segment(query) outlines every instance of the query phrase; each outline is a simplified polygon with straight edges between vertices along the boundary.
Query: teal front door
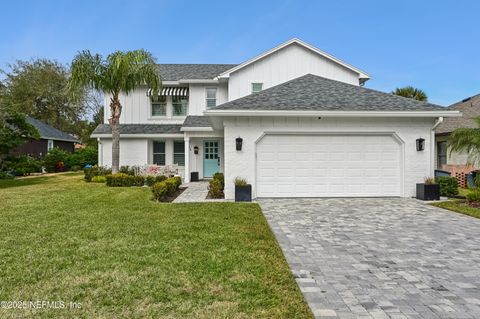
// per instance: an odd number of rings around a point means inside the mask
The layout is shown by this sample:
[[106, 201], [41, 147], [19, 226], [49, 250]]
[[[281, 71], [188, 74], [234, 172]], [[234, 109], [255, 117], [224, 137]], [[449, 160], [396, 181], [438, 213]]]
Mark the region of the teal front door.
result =
[[220, 171], [220, 167], [219, 146], [219, 141], [204, 141], [204, 161], [203, 159], [204, 165], [204, 177], [208, 178], [213, 176], [215, 173]]

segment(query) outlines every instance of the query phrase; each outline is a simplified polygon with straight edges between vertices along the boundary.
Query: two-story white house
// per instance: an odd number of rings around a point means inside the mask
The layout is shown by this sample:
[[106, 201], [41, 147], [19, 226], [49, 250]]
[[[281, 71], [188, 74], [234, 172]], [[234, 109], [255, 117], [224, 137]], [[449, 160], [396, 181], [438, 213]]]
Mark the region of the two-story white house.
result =
[[[408, 197], [414, 195], [416, 183], [433, 174], [435, 164], [434, 153], [434, 130], [444, 117], [461, 115], [456, 111], [447, 110], [443, 107], [361, 87], [369, 78], [368, 74], [298, 39], [293, 39], [260, 55], [238, 65], [224, 64], [159, 64], [163, 87], [155, 97], [145, 87], [120, 98], [124, 108], [121, 117], [120, 165], [156, 164], [160, 165], [179, 164], [185, 183], [189, 182], [191, 172], [198, 172], [200, 178], [209, 178], [216, 172], [225, 172], [225, 195], [228, 200], [234, 197], [234, 180], [237, 176], [245, 178], [252, 184], [253, 197], [360, 197], [389, 196]], [[99, 165], [111, 166], [111, 132], [107, 123], [110, 115], [106, 96], [105, 123], [96, 128], [92, 135], [99, 141]]]

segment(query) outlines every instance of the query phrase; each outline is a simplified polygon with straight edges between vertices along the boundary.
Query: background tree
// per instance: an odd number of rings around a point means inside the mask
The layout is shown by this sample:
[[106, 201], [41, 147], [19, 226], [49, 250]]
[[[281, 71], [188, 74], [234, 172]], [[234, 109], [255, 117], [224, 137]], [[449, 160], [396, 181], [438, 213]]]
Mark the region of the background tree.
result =
[[453, 131], [448, 140], [448, 146], [451, 152], [457, 152], [464, 153], [468, 154], [468, 161], [473, 164], [477, 164], [480, 163], [480, 116], [474, 120], [479, 128], [460, 128]]
[[93, 55], [87, 50], [79, 53], [73, 60], [71, 67], [71, 75], [69, 83], [69, 90], [73, 97], [84, 89], [90, 89], [102, 92], [108, 96], [110, 100], [110, 112], [111, 116], [109, 122], [112, 132], [112, 172], [115, 173], [119, 171], [119, 161], [120, 147], [119, 143], [120, 135], [120, 117], [122, 109], [120, 98], [120, 93], [128, 94], [137, 88], [142, 85], [146, 85], [153, 90], [154, 94], [158, 91], [161, 85], [161, 81], [155, 65], [155, 60], [151, 54], [144, 50], [126, 51], [128, 52], [117, 51], [109, 55], [105, 59], [97, 54]]
[[411, 86], [407, 86], [402, 88], [397, 88], [391, 93], [393, 94], [408, 98], [414, 99], [420, 101], [427, 101], [428, 99], [427, 95], [423, 90], [415, 88]]
[[34, 59], [36, 60], [24, 61], [18, 60], [14, 64], [10, 64], [8, 72], [3, 71], [7, 77], [4, 81], [5, 99], [13, 109], [13, 111], [20, 112], [47, 123], [60, 130], [75, 134], [79, 134], [76, 130], [76, 124], [87, 115], [89, 92], [85, 90], [78, 90], [76, 100], [70, 99], [67, 88], [68, 83], [69, 71], [67, 67], [53, 60], [43, 59]]

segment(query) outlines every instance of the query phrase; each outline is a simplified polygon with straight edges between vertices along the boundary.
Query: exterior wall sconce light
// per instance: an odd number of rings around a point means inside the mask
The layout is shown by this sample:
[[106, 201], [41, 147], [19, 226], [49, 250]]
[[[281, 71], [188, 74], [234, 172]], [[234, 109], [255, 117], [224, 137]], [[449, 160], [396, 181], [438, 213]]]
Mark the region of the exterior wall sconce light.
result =
[[420, 137], [416, 141], [416, 150], [419, 151], [423, 151], [425, 147], [425, 139], [424, 139]]
[[199, 150], [198, 146], [194, 146], [194, 154], [197, 155], [199, 151]]
[[241, 137], [237, 137], [239, 138], [236, 138], [236, 149], [237, 151], [241, 151], [242, 150], [242, 146], [243, 140]]

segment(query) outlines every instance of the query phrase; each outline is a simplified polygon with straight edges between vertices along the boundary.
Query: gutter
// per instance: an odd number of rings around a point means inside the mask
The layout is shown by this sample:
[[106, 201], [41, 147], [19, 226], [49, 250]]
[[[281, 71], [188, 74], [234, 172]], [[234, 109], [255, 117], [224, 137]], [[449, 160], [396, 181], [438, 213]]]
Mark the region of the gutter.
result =
[[440, 111], [442, 110], [434, 111], [308, 111], [290, 110], [286, 111], [270, 110], [230, 110], [215, 109], [204, 111], [204, 115], [209, 116], [264, 116], [287, 117], [291, 116], [302, 117], [421, 117], [425, 118], [438, 117], [459, 117], [463, 115], [458, 111]]

